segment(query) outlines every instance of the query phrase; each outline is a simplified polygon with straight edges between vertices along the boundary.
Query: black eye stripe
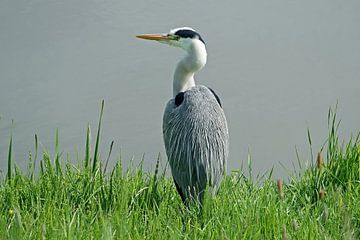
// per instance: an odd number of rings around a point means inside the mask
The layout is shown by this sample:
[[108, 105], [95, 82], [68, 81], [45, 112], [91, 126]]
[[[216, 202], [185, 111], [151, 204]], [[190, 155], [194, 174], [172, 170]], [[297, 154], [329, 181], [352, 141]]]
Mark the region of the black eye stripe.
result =
[[192, 38], [192, 39], [196, 38], [203, 42], [205, 44], [204, 40], [201, 37], [198, 33], [192, 30], [188, 29], [181, 29], [177, 31], [173, 34], [183, 38]]

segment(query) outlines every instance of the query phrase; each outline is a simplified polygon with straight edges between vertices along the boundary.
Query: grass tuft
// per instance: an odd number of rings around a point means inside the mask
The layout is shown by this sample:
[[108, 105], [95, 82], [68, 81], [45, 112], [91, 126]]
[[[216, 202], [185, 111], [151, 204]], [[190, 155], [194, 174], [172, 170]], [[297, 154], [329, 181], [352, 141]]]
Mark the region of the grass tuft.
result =
[[[272, 170], [257, 178], [252, 176], [251, 157], [248, 157], [248, 173], [244, 173], [243, 168], [225, 176], [218, 194], [214, 198], [205, 193], [203, 208], [191, 207], [184, 207], [171, 178], [167, 177], [164, 169], [160, 168], [160, 155], [156, 161], [155, 172], [145, 172], [141, 164], [123, 170], [121, 155], [112, 169], [107, 169], [108, 163], [113, 147], [113, 141], [106, 159], [102, 159], [99, 150], [101, 122], [104, 105], [102, 101], [94, 152], [91, 151], [90, 126], [87, 127], [84, 159], [77, 163], [72, 163], [63, 157], [60, 151], [58, 130], [56, 131], [55, 152], [54, 159], [44, 150], [39, 163], [40, 171], [34, 174], [38, 145], [38, 138], [35, 134], [35, 157], [29, 156], [29, 174], [23, 174], [13, 162], [12, 150], [13, 146], [12, 135], [10, 138], [7, 177], [0, 182], [0, 239], [168, 239], [357, 239], [360, 235], [360, 140], [359, 134], [346, 144], [340, 144], [337, 134], [339, 124], [335, 119], [336, 113], [329, 110], [329, 135], [325, 149], [320, 150], [315, 164], [294, 174], [289, 180], [271, 180]], [[308, 140], [312, 139], [308, 133]]]

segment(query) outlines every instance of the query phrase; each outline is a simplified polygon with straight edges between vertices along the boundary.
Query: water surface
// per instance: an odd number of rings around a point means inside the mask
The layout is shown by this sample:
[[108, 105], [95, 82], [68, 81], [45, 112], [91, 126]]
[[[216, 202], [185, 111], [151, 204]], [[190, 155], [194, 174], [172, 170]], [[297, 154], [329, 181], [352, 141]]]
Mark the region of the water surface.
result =
[[74, 159], [83, 154], [87, 124], [91, 123], [94, 139], [101, 99], [106, 101], [101, 146], [102, 156], [106, 156], [111, 140], [115, 141], [115, 149], [111, 165], [121, 153], [125, 162], [132, 158], [138, 163], [145, 152], [144, 164], [148, 168], [153, 168], [159, 151], [165, 159], [161, 127], [163, 110], [167, 101], [172, 95], [172, 76], [175, 65], [182, 54], [181, 50], [156, 43], [136, 40], [135, 34], [165, 32], [174, 27], [189, 26], [199, 31], [207, 44], [208, 54], [208, 64], [196, 77], [198, 83], [212, 87], [221, 98], [229, 123], [231, 143], [228, 171], [238, 169], [251, 153], [255, 174], [275, 166], [275, 176], [285, 176], [287, 172], [279, 163], [291, 168], [291, 162], [296, 162], [295, 145], [299, 149], [301, 161], [305, 163], [310, 160], [306, 129], [310, 127], [315, 151], [321, 147], [327, 136], [327, 110], [339, 102], [338, 114], [342, 120], [340, 133], [342, 137], [348, 137], [359, 130], [360, 52], [360, 1], [258, 1], [199, 2], [189, 1], [48, 1], [42, 0], [16, 1], [4, 0], [0, 5], [0, 170], [6, 170], [7, 149], [11, 131], [11, 119], [16, 120], [13, 130], [15, 160], [24, 169], [26, 165], [28, 152], [34, 150], [34, 133], [38, 134], [42, 147], [53, 153], [56, 127], [60, 135], [60, 148]]

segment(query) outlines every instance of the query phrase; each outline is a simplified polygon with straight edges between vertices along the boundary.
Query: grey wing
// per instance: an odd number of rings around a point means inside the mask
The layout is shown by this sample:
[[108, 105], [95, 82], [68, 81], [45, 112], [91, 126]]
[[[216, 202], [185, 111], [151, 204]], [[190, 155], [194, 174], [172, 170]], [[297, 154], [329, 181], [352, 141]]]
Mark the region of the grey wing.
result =
[[170, 100], [165, 109], [163, 120], [163, 134], [167, 156], [175, 182], [181, 190], [185, 198], [194, 197], [205, 189], [208, 183], [213, 194], [217, 191], [224, 173], [228, 152], [229, 137], [226, 119], [223, 110], [214, 95], [208, 88], [201, 86], [197, 86], [183, 93], [181, 104], [175, 103], [175, 99]]

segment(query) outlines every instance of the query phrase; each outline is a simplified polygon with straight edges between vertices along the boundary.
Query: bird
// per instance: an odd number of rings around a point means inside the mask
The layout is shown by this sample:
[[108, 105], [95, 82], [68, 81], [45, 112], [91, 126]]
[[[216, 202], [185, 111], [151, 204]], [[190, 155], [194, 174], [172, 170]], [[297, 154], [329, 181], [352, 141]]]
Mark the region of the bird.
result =
[[173, 97], [167, 102], [163, 117], [163, 137], [166, 153], [175, 185], [176, 188], [183, 202], [188, 205], [191, 202], [203, 202], [205, 191], [209, 191], [212, 197], [218, 192], [223, 176], [226, 171], [226, 166], [229, 150], [229, 135], [227, 122], [220, 99], [216, 93], [210, 88], [202, 85], [195, 85], [194, 74], [203, 68], [207, 61], [207, 54], [205, 42], [199, 33], [192, 28], [188, 27], [181, 27], [170, 30], [170, 32], [162, 34], [143, 34], [135, 36], [142, 39], [155, 41], [185, 50], [185, 55], [178, 63], [175, 69], [173, 80]]

